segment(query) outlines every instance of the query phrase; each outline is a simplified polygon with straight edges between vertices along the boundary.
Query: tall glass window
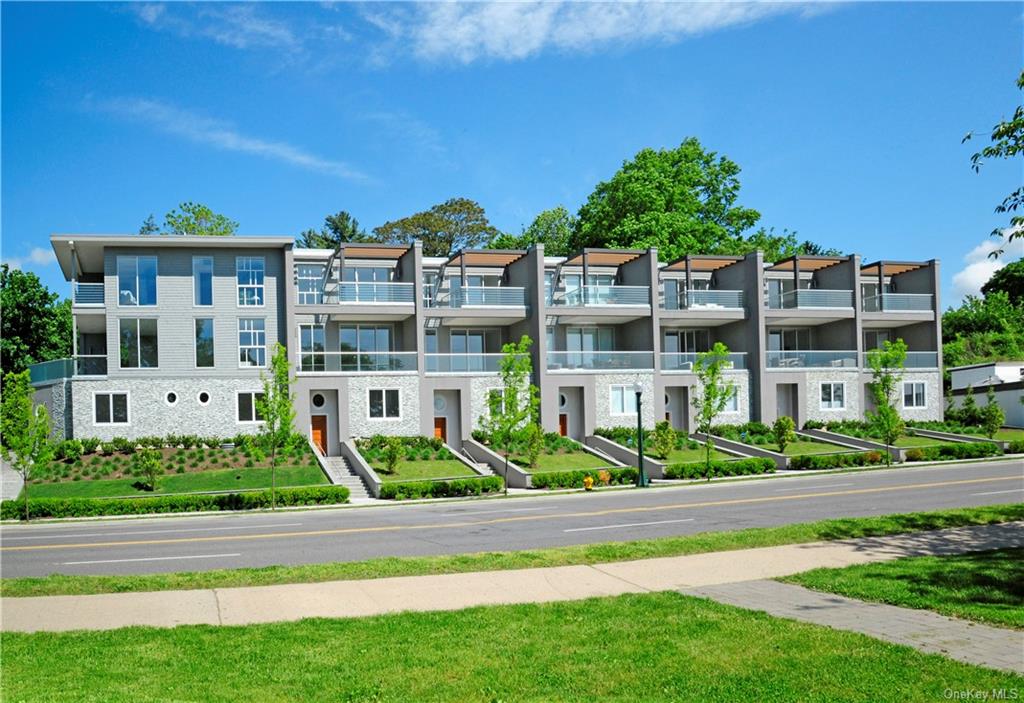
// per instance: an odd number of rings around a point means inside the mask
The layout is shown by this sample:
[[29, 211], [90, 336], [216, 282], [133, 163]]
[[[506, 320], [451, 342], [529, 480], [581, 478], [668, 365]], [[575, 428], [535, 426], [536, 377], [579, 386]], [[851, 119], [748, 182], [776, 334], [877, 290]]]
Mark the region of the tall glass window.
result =
[[214, 320], [211, 318], [199, 318], [195, 320], [195, 359], [196, 367], [201, 368], [209, 368], [214, 367]]
[[203, 256], [201, 257], [193, 257], [192, 261], [193, 281], [193, 305], [198, 306], [213, 306], [213, 257]]
[[263, 306], [265, 302], [265, 262], [263, 257], [236, 257], [236, 268], [238, 299], [238, 306]]
[[240, 318], [238, 323], [239, 335], [239, 365], [243, 367], [266, 367], [266, 343], [265, 320], [261, 318]]
[[299, 264], [297, 268], [298, 304], [322, 304], [324, 300], [322, 287], [325, 268], [324, 264]]
[[118, 280], [118, 300], [120, 306], [152, 306], [157, 304], [157, 256], [117, 256]]
[[158, 368], [158, 350], [157, 319], [121, 318], [119, 324], [120, 368]]
[[[300, 370], [305, 371], [326, 371], [326, 363], [325, 326], [321, 324], [301, 324], [299, 328], [300, 344]], [[332, 371], [337, 369], [332, 367]]]
[[392, 348], [391, 335], [392, 331], [389, 326], [356, 325], [339, 327], [340, 351], [349, 353], [341, 353], [341, 370], [345, 371], [388, 370], [391, 362], [390, 352]]

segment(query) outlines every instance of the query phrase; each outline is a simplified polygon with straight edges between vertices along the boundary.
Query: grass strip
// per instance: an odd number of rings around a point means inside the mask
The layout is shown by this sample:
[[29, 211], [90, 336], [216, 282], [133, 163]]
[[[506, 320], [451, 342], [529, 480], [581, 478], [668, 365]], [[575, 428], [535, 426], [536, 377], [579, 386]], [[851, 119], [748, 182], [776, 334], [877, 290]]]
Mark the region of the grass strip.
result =
[[1024, 630], [1024, 548], [997, 550], [960, 555], [908, 557], [889, 562], [859, 565], [842, 568], [822, 568], [780, 579], [809, 588], [863, 600], [916, 609], [930, 610], [944, 615]]
[[0, 596], [11, 597], [88, 594], [232, 587], [377, 578], [591, 564], [851, 538], [888, 535], [961, 526], [990, 524], [1024, 520], [1024, 503], [899, 514], [875, 517], [834, 519], [775, 527], [759, 528], [632, 541], [602, 543], [531, 550], [417, 557], [383, 557], [362, 561], [137, 575], [61, 575], [0, 579]]

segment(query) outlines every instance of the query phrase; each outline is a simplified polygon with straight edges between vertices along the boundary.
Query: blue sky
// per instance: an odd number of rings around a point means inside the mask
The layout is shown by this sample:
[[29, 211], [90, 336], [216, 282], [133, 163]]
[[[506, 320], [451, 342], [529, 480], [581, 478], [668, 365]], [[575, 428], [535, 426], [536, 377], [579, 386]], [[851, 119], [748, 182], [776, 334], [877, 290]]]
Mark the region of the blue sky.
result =
[[[134, 232], [149, 212], [161, 216], [183, 199], [203, 202], [238, 221], [244, 234], [292, 234], [320, 224], [326, 214], [347, 208], [368, 228], [457, 196], [477, 199], [497, 227], [516, 232], [538, 212], [561, 203], [574, 212], [595, 186], [643, 147], [673, 147], [690, 135], [741, 164], [741, 204], [760, 210], [763, 225], [794, 230], [803, 238], [862, 254], [867, 260], [941, 258], [946, 304], [980, 284], [996, 265], [986, 259], [989, 231], [1004, 222], [992, 207], [1023, 180], [1020, 163], [990, 164], [978, 176], [969, 169], [969, 156], [1020, 97], [1013, 84], [1022, 64], [1022, 11], [1017, 3], [893, 3], [809, 5], [709, 4], [640, 5], [566, 4], [76, 4], [6, 2], [2, 7], [2, 252], [4, 260], [35, 271], [55, 290], [68, 290], [49, 255], [48, 234]], [[969, 129], [982, 132], [975, 143], [959, 144]]]

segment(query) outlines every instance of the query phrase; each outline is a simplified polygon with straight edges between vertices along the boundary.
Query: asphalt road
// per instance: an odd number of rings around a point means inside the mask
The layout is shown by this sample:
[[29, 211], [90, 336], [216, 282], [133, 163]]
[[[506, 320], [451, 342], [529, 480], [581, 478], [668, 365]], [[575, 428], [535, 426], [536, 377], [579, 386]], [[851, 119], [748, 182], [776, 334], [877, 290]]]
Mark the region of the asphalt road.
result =
[[537, 496], [441, 503], [250, 514], [237, 514], [8, 526], [0, 527], [0, 573], [4, 578], [52, 574], [127, 574], [360, 560], [380, 556], [431, 555], [519, 549], [648, 538], [779, 525], [823, 519], [1018, 502], [1024, 500], [1024, 461], [1005, 461], [938, 467], [912, 467], [857, 473], [787, 477], [634, 490]]

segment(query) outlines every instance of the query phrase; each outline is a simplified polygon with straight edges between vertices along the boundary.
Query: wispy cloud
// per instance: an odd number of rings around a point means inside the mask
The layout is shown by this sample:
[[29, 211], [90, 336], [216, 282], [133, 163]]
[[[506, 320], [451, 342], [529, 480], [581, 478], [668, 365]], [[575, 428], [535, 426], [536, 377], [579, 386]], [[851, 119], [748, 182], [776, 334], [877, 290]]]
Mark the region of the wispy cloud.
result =
[[269, 48], [280, 49], [293, 54], [301, 54], [304, 49], [301, 37], [288, 23], [266, 14], [255, 5], [246, 3], [214, 3], [194, 5], [158, 3], [139, 3], [126, 6], [143, 24], [155, 30], [171, 32], [180, 36], [205, 38], [220, 44], [238, 49]]
[[204, 116], [162, 101], [135, 97], [121, 97], [99, 101], [88, 98], [85, 103], [86, 108], [142, 123], [155, 129], [194, 142], [208, 145], [221, 150], [244, 153], [353, 181], [368, 181], [368, 176], [343, 161], [325, 158], [283, 141], [273, 141], [246, 135], [228, 122]]
[[445, 154], [446, 150], [438, 130], [425, 122], [403, 111], [376, 111], [362, 114], [360, 119], [379, 125], [389, 138], [397, 138], [407, 143], [417, 150], [437, 155]]
[[27, 264], [31, 264], [37, 267], [46, 266], [56, 262], [56, 257], [52, 249], [48, 248], [33, 247], [27, 256], [3, 258], [3, 262], [13, 269], [22, 269]]
[[[983, 241], [971, 250], [964, 258], [964, 265], [952, 278], [953, 287], [956, 294], [961, 298], [967, 295], [979, 295], [981, 288], [991, 277], [996, 272], [1010, 262], [1024, 256], [1024, 237], [1018, 237], [1009, 243], [1004, 239], [990, 238]], [[991, 258], [988, 254], [1001, 248], [1003, 249], [1002, 255], [997, 258]]]

